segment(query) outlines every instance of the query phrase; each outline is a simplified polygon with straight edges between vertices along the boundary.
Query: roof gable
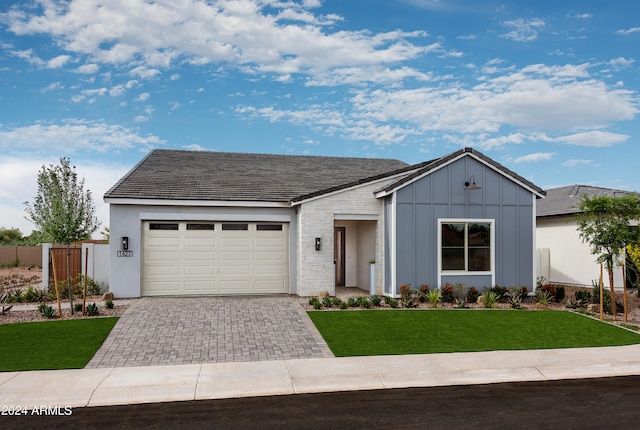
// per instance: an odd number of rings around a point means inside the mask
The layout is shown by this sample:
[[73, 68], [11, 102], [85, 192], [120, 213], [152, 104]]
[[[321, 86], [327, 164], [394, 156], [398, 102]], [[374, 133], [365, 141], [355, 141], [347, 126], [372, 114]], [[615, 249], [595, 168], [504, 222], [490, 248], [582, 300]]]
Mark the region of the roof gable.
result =
[[383, 177], [389, 172], [401, 171], [410, 167], [400, 160], [338, 157], [282, 155], [241, 153], [188, 151], [158, 149], [151, 152], [104, 194], [105, 199], [184, 200], [217, 201], [243, 201], [288, 202], [318, 193], [322, 193]]
[[545, 198], [545, 191], [519, 175], [479, 152], [471, 148], [465, 148], [438, 159], [429, 162], [423, 163], [423, 166], [412, 173], [400, 179], [389, 184], [378, 192], [378, 198], [392, 193], [447, 165], [452, 163], [466, 156], [470, 156], [502, 175], [508, 178], [528, 190], [539, 198]]

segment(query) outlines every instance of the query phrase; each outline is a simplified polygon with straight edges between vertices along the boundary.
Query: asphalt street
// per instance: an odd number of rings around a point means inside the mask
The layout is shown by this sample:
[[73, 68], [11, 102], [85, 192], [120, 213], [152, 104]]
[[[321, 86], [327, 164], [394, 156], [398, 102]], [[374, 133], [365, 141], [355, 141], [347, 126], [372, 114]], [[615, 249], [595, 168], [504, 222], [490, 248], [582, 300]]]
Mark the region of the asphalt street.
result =
[[625, 377], [444, 387], [362, 391], [165, 403], [103, 407], [75, 408], [69, 411], [60, 410], [60, 415], [53, 416], [25, 415], [0, 417], [0, 427], [4, 429], [76, 429], [234, 429], [329, 429], [333, 428], [364, 429], [459, 429], [632, 429], [640, 427], [640, 376]]

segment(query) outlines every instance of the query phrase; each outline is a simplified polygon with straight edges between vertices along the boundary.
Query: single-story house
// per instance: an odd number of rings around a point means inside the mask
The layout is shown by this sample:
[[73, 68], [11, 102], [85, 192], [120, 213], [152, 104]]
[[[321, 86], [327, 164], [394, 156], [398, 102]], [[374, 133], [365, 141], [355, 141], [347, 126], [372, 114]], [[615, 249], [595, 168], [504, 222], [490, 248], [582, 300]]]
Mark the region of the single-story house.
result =
[[544, 197], [545, 191], [474, 149], [465, 148], [436, 159], [412, 165], [393, 159], [379, 159], [161, 150], [153, 150], [103, 196], [110, 207], [110, 290], [118, 297], [178, 295], [291, 294], [310, 296], [325, 291], [334, 294], [336, 286], [355, 286], [397, 298], [402, 284], [440, 286], [448, 282], [463, 282], [468, 286], [527, 286], [531, 292], [535, 285], [535, 216], [537, 199]]
[[[583, 242], [578, 230], [576, 214], [580, 213], [579, 206], [580, 200], [584, 195], [617, 197], [629, 194], [627, 191], [583, 185], [571, 185], [547, 190], [546, 198], [537, 204], [536, 223], [536, 240], [540, 262], [538, 269], [538, 276], [543, 276], [547, 282], [581, 286], [592, 286], [593, 281], [598, 281], [600, 277], [600, 265], [596, 262], [597, 256], [592, 254], [588, 243]], [[622, 269], [617, 265], [614, 269], [614, 286], [622, 287], [623, 283]], [[603, 285], [609, 288], [609, 280], [606, 268], [603, 268]]]

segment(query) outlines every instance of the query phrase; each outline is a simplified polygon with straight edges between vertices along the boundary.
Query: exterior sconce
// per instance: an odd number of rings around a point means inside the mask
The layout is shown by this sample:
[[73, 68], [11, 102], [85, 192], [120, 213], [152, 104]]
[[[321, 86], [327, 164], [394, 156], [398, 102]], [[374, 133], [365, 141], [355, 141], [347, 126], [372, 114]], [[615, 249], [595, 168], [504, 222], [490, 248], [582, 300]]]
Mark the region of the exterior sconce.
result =
[[316, 251], [320, 251], [321, 249], [321, 239], [320, 237], [316, 237], [315, 240], [315, 249]]
[[129, 242], [129, 238], [127, 237], [122, 237], [121, 244], [121, 248], [123, 251], [127, 251], [128, 250]]
[[482, 188], [476, 184], [476, 181], [474, 175], [470, 176], [468, 181], [465, 181], [464, 186], [466, 190], [481, 190]]

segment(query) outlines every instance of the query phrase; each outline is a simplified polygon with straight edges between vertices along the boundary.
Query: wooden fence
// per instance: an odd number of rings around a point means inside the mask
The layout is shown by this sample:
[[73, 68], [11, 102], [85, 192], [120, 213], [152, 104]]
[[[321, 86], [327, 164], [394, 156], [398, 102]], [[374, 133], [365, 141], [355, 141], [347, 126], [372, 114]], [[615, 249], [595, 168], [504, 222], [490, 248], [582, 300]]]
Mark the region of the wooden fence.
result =
[[[67, 279], [67, 249], [66, 245], [53, 245], [52, 250], [53, 258], [55, 258], [55, 263], [56, 275], [59, 282]], [[81, 245], [71, 245], [70, 250], [70, 276], [73, 278], [80, 274], [82, 270], [82, 252]], [[53, 267], [51, 255], [49, 255], [49, 278], [50, 284], [53, 284]]]

